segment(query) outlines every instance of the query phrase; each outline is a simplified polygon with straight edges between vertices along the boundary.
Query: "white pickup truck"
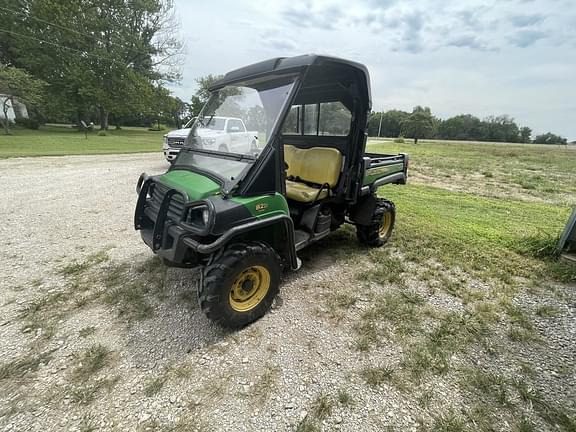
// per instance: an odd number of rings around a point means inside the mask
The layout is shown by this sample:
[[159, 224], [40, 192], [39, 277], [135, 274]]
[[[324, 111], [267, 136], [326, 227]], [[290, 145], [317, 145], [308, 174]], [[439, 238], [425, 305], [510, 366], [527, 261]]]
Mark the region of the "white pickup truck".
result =
[[[201, 139], [202, 148], [217, 151], [248, 154], [257, 151], [258, 147], [258, 132], [254, 131], [247, 131], [244, 123], [242, 119], [233, 117], [219, 117], [213, 116], [208, 124], [197, 129], [197, 134]], [[190, 128], [195, 119], [192, 119], [183, 129], [175, 130], [170, 132], [164, 136], [163, 150], [166, 160], [170, 162], [174, 161], [185, 141], [190, 131]]]

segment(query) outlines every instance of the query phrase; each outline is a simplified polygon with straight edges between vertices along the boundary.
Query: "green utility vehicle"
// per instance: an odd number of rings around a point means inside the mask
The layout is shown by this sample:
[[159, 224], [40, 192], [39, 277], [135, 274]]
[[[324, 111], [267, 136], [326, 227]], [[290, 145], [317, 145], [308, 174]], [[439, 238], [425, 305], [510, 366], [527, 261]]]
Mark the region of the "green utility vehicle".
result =
[[[170, 267], [202, 267], [198, 293], [200, 306], [209, 318], [226, 327], [237, 328], [247, 325], [267, 313], [278, 291], [283, 269], [297, 270], [300, 266], [298, 251], [328, 235], [346, 222], [356, 226], [358, 240], [367, 246], [380, 247], [390, 238], [395, 222], [395, 208], [391, 202], [376, 196], [377, 187], [387, 184], [403, 184], [407, 181], [408, 156], [365, 153], [367, 123], [371, 108], [369, 76], [366, 66], [342, 59], [312, 55], [305, 55], [288, 58], [277, 58], [250, 65], [228, 73], [211, 88], [211, 96], [194, 123], [175, 161], [165, 174], [154, 176], [141, 175], [137, 185], [138, 197], [134, 223], [146, 244]], [[257, 132], [258, 144], [247, 152], [235, 152], [234, 147], [214, 149], [213, 138], [201, 132], [216, 117], [240, 118], [249, 130]], [[231, 135], [229, 141], [234, 144], [234, 131], [222, 131]]]

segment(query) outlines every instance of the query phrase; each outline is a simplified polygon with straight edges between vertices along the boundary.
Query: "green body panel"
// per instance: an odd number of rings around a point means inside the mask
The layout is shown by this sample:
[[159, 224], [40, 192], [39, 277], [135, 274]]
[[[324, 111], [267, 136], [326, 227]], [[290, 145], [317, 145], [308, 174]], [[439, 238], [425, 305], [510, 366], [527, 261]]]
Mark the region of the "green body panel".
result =
[[363, 185], [369, 185], [373, 183], [378, 179], [395, 173], [401, 172], [404, 170], [404, 166], [402, 162], [400, 163], [378, 167], [370, 168], [366, 170], [364, 176], [363, 181]]
[[270, 195], [265, 195], [250, 197], [232, 197], [231, 201], [244, 205], [250, 212], [254, 216], [260, 218], [265, 218], [280, 215], [288, 215], [290, 214], [287, 202], [284, 196], [278, 193]]
[[220, 190], [220, 186], [215, 182], [207, 177], [187, 170], [173, 170], [164, 174], [159, 177], [160, 182], [170, 187], [186, 192], [190, 200], [193, 201], [199, 200], [209, 196], [218, 194]]

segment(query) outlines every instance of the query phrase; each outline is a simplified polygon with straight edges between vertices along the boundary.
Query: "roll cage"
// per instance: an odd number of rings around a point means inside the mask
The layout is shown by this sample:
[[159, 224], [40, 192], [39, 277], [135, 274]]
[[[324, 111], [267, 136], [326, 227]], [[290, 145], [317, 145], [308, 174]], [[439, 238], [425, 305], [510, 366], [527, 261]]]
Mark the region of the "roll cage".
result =
[[[370, 83], [367, 68], [361, 64], [333, 57], [309, 55], [288, 58], [277, 58], [257, 63], [229, 72], [209, 89], [215, 91], [230, 85], [254, 85], [259, 82], [268, 82], [272, 85], [276, 76], [279, 81], [294, 76], [295, 84], [271, 132], [272, 138], [258, 159], [243, 173], [233, 194], [241, 196], [252, 196], [278, 192], [286, 195], [285, 184], [284, 145], [288, 139], [291, 144], [301, 148], [320, 147], [330, 147], [338, 149], [344, 157], [343, 175], [334, 193], [334, 199], [351, 202], [355, 201], [362, 183], [363, 166], [362, 162], [366, 141], [366, 128], [371, 107]], [[282, 134], [282, 128], [292, 106], [324, 103], [327, 102], [340, 102], [351, 112], [351, 123], [347, 136], [293, 135], [288, 138]]]

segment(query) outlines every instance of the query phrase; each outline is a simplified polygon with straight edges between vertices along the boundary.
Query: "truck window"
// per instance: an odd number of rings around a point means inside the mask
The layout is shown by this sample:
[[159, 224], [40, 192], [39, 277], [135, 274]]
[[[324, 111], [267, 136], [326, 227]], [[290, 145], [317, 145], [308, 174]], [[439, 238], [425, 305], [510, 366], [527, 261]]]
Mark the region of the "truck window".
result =
[[227, 128], [227, 132], [245, 132], [246, 130], [242, 121], [238, 119], [229, 119], [228, 121]]

